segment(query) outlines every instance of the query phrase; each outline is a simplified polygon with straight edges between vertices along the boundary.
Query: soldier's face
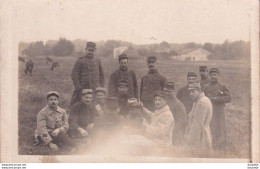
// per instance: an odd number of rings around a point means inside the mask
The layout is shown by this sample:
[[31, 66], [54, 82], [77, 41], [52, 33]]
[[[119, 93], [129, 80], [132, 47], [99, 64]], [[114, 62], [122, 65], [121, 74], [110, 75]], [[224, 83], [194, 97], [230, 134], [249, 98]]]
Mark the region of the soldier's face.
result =
[[208, 71], [206, 70], [201, 70], [200, 73], [201, 78], [204, 79], [208, 76]]
[[155, 96], [154, 101], [155, 101], [155, 105], [156, 109], [159, 109], [166, 105], [167, 103], [165, 99], [159, 96]]
[[193, 83], [195, 83], [197, 79], [195, 76], [188, 76], [187, 78], [187, 82], [188, 84]]
[[120, 95], [124, 95], [128, 93], [128, 88], [129, 87], [125, 86], [122, 85], [118, 87], [118, 91]]
[[95, 49], [94, 48], [90, 48], [90, 47], [86, 49], [86, 56], [92, 58], [94, 55]]
[[149, 70], [153, 70], [157, 69], [158, 63], [154, 61], [147, 61], [147, 65], [149, 69]]
[[59, 101], [58, 102], [58, 98], [55, 96], [50, 96], [47, 101], [48, 101], [49, 108], [50, 106], [52, 109], [56, 109]]
[[212, 72], [211, 74], [210, 72], [211, 82], [218, 82], [219, 76], [219, 74], [215, 72]]
[[189, 89], [190, 98], [193, 100], [197, 99], [199, 97], [200, 93], [198, 90], [194, 89], [190, 90]]
[[105, 92], [97, 92], [96, 95], [96, 99], [98, 103], [104, 103], [105, 101], [105, 97], [106, 97], [104, 93]]
[[120, 69], [122, 70], [126, 70], [128, 67], [128, 59], [122, 59], [119, 61]]
[[93, 97], [93, 95], [89, 93], [90, 94], [86, 94], [82, 96], [81, 97], [82, 102], [88, 105], [92, 103]]

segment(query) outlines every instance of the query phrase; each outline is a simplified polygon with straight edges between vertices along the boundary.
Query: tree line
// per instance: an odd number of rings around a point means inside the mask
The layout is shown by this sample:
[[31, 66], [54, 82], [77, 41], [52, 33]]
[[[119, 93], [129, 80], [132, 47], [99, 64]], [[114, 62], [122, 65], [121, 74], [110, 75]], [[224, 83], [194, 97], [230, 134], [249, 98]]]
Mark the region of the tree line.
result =
[[[105, 41], [100, 41], [96, 42], [97, 48], [96, 55], [100, 57], [113, 57], [114, 48], [125, 46], [133, 53], [139, 57], [143, 57], [151, 55], [155, 55], [162, 58], [169, 58], [177, 55], [182, 51], [186, 49], [198, 48], [202, 48], [210, 52], [210, 54], [208, 57], [209, 60], [235, 60], [248, 59], [250, 56], [250, 42], [242, 41], [243, 40], [231, 42], [227, 40], [220, 44], [212, 43], [208, 42], [203, 44], [191, 42], [178, 44], [179, 43], [169, 43], [164, 41], [158, 44], [158, 43], [139, 45], [134, 44], [130, 42], [123, 41], [117, 40], [109, 40]], [[79, 39], [73, 41], [63, 38], [58, 39], [60, 40], [50, 40], [45, 43], [42, 41], [38, 41], [29, 43], [21, 42], [19, 44], [19, 55], [24, 55], [29, 57], [42, 56], [74, 56], [78, 57], [84, 55], [85, 46], [87, 41]]]

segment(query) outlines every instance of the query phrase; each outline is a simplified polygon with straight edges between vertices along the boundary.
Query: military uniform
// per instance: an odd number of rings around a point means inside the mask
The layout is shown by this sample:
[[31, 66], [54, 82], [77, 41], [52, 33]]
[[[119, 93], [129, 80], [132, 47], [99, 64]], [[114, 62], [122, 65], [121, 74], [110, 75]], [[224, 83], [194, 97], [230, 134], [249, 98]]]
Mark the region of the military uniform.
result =
[[34, 68], [34, 63], [30, 60], [26, 62], [26, 66], [25, 73], [26, 75], [28, 71], [31, 75], [32, 74], [33, 66]]
[[231, 102], [231, 96], [229, 91], [225, 85], [218, 82], [219, 83], [211, 83], [207, 85], [204, 91], [206, 96], [211, 100], [213, 108], [213, 113], [212, 120], [210, 124], [211, 129], [213, 138], [213, 141], [219, 142], [224, 142], [226, 141], [227, 133], [226, 127], [225, 110], [224, 111], [225, 103]]
[[129, 88], [128, 91], [129, 98], [138, 98], [138, 88], [136, 75], [134, 71], [129, 69], [128, 69], [124, 71], [119, 69], [112, 73], [109, 80], [108, 89], [108, 96], [112, 97], [116, 97], [117, 95], [117, 87], [118, 81], [122, 79], [126, 81], [128, 85]]
[[209, 77], [204, 78], [206, 79], [201, 79], [200, 82], [201, 88], [203, 92], [204, 90], [206, 85], [210, 83], [211, 81]]
[[158, 91], [162, 91], [167, 81], [166, 77], [162, 76], [157, 70], [155, 71], [149, 71], [146, 75], [142, 77], [141, 82], [140, 97], [141, 101], [147, 109], [151, 111], [155, 111], [154, 98], [155, 93]]
[[187, 116], [191, 111], [193, 103], [192, 99], [190, 97], [188, 89], [188, 85], [182, 88], [178, 91], [176, 97], [177, 95], [177, 97], [182, 103], [185, 107]]
[[71, 105], [72, 105], [81, 99], [80, 98], [80, 97], [82, 89], [90, 89], [95, 90], [98, 86], [104, 87], [104, 83], [105, 79], [102, 65], [100, 60], [96, 58], [80, 57], [75, 64], [72, 71], [71, 77], [74, 84], [75, 88], [71, 101]]

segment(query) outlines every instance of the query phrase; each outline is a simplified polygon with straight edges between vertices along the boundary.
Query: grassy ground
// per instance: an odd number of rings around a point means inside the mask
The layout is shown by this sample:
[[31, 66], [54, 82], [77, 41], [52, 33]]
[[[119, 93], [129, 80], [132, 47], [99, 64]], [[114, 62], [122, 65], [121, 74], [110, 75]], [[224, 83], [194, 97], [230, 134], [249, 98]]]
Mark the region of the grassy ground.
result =
[[[226, 111], [228, 135], [228, 145], [226, 154], [216, 152], [213, 157], [250, 158], [250, 135], [251, 131], [250, 126], [251, 122], [250, 117], [251, 110], [250, 109], [250, 67], [249, 62], [222, 61], [212, 62], [214, 61], [204, 62], [178, 62], [166, 60], [159, 60], [159, 71], [169, 79], [176, 83], [177, 90], [186, 84], [186, 73], [189, 71], [194, 71], [198, 73], [198, 65], [206, 65], [209, 67], [217, 67], [221, 70], [220, 80], [226, 84], [230, 91], [232, 96], [232, 102], [226, 105]], [[33, 147], [33, 134], [36, 127], [36, 120], [37, 114], [46, 104], [46, 93], [51, 90], [57, 90], [61, 95], [60, 106], [67, 109], [74, 89], [70, 76], [72, 68], [77, 58], [68, 57], [54, 59], [60, 62], [62, 66], [55, 71], [50, 71], [50, 65], [46, 65], [44, 57], [37, 57], [32, 59], [34, 63], [34, 69], [32, 77], [24, 74], [25, 64], [19, 61], [19, 154], [24, 155], [34, 154], [37, 155], [63, 154], [67, 154], [67, 152], [62, 150], [58, 152], [53, 152], [51, 151], [43, 145]], [[135, 70], [139, 85], [141, 78], [148, 70], [144, 59], [140, 60], [129, 60], [130, 68]], [[101, 58], [105, 72], [106, 84], [107, 85], [109, 76], [118, 66], [118, 61], [116, 60], [105, 58]]]

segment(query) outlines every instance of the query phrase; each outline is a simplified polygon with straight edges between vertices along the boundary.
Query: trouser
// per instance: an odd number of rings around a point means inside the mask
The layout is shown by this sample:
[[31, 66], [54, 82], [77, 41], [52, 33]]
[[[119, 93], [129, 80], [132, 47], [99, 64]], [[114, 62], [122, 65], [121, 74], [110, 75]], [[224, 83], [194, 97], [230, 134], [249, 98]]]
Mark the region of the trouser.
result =
[[82, 89], [75, 89], [72, 96], [70, 105], [72, 106], [74, 104], [81, 100], [81, 97]]
[[52, 131], [50, 131], [48, 132], [51, 137], [52, 138], [54, 143], [56, 144], [58, 143], [62, 143], [69, 146], [74, 147], [76, 146], [75, 142], [70, 138], [68, 136], [64, 131], [60, 131], [58, 135], [57, 136], [53, 136], [52, 133]]

